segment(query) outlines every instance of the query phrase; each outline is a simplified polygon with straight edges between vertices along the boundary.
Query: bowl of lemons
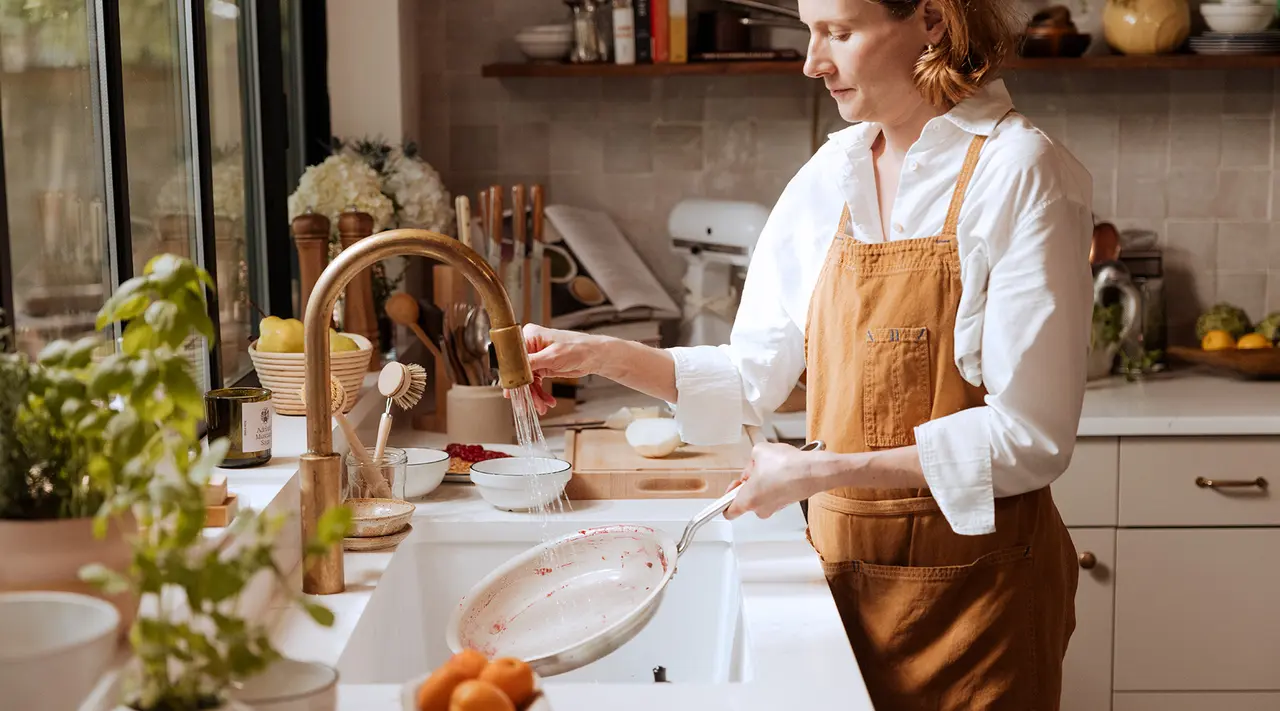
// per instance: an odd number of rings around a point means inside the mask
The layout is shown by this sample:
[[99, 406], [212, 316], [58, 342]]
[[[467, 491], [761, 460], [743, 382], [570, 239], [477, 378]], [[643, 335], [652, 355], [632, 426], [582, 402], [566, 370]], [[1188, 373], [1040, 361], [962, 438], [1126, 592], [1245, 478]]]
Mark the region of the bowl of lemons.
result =
[[[305, 408], [299, 392], [305, 381], [305, 361], [302, 322], [296, 319], [286, 319], [270, 316], [260, 321], [260, 338], [249, 345], [249, 353], [262, 386], [272, 391], [272, 403], [278, 413], [285, 415], [305, 415]], [[337, 377], [344, 387], [346, 395], [341, 412], [348, 413], [357, 402], [363, 378], [368, 371], [373, 353], [373, 344], [360, 334], [340, 333], [330, 329], [330, 374]]]

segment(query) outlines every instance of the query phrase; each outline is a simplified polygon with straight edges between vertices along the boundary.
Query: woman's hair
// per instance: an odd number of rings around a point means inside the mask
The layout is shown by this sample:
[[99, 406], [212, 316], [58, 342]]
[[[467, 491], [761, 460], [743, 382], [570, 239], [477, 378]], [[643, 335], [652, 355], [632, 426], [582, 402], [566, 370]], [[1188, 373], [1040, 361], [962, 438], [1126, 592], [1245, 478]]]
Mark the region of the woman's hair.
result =
[[[972, 95], [996, 74], [1008, 56], [1014, 51], [1021, 32], [1022, 14], [1015, 0], [933, 0], [946, 31], [940, 41], [926, 50], [916, 63], [914, 74], [917, 86], [926, 100], [936, 106], [951, 106]], [[884, 6], [894, 19], [904, 20], [912, 16], [925, 0], [869, 0]]]

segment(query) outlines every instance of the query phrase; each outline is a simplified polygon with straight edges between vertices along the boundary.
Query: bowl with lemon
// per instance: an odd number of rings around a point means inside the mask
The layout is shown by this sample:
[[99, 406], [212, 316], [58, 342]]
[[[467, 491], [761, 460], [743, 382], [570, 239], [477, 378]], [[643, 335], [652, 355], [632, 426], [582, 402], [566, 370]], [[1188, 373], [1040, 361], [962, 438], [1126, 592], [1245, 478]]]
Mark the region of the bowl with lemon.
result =
[[1257, 324], [1252, 324], [1244, 311], [1230, 304], [1220, 303], [1201, 315], [1196, 321], [1196, 335], [1199, 341], [1199, 348], [1172, 348], [1169, 353], [1187, 362], [1206, 366], [1241, 376], [1255, 378], [1280, 378], [1280, 324], [1280, 312], [1271, 313]]
[[[260, 321], [260, 338], [249, 345], [249, 353], [262, 386], [272, 391], [272, 402], [277, 412], [284, 415], [305, 415], [305, 408], [299, 393], [305, 382], [304, 328], [301, 321], [270, 316]], [[330, 373], [338, 378], [344, 387], [346, 394], [342, 412], [349, 412], [357, 402], [363, 378], [368, 371], [373, 353], [373, 343], [360, 334], [340, 333], [330, 329]]]

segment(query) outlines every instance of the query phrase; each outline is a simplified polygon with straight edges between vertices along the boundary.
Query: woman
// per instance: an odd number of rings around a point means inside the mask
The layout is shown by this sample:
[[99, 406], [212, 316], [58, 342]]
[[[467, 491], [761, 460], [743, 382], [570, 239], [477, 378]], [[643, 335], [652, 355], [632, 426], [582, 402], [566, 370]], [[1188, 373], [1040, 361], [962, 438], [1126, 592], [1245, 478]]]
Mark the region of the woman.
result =
[[[877, 709], [1057, 709], [1062, 661], [1074, 625], [1075, 553], [1048, 489], [1069, 463], [1082, 404], [1092, 298], [1087, 254], [1091, 231], [1091, 178], [1076, 160], [1015, 112], [997, 71], [1016, 38], [1007, 0], [799, 0], [800, 15], [812, 32], [804, 73], [825, 82], [845, 119], [859, 124], [834, 134], [788, 185], [761, 234], [729, 345], [660, 350], [607, 338], [527, 327], [532, 366], [540, 377], [595, 373], [675, 404], [684, 441], [701, 445], [738, 441], [743, 423], [757, 424], [785, 399], [803, 371], [807, 373], [808, 436], [826, 442], [827, 452], [805, 453], [784, 444], [757, 445], [728, 518], [752, 512], [763, 518], [794, 502], [808, 499], [809, 531]], [[540, 408], [553, 401], [539, 392]]]

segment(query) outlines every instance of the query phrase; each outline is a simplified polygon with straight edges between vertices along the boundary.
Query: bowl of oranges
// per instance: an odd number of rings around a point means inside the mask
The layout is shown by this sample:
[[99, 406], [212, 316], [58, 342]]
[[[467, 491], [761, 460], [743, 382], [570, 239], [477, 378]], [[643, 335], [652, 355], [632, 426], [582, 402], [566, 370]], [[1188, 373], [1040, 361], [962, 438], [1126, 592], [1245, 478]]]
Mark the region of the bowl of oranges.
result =
[[477, 650], [462, 650], [429, 674], [409, 681], [402, 688], [401, 698], [403, 711], [552, 711], [541, 691], [541, 681], [528, 664], [518, 659], [507, 657], [490, 660]]

